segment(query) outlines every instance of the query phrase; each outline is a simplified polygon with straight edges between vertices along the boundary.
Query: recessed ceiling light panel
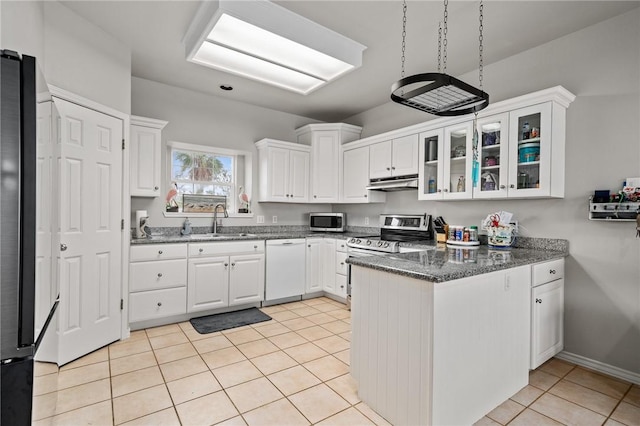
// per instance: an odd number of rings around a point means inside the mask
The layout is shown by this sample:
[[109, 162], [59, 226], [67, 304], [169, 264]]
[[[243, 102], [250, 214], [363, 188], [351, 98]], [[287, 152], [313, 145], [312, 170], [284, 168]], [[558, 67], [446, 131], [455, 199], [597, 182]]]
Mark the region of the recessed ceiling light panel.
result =
[[362, 53], [366, 47], [318, 24], [266, 0], [237, 1], [229, 0], [220, 0], [216, 2], [203, 2], [183, 41], [185, 45], [187, 60], [203, 65], [240, 75], [300, 93], [306, 94], [362, 65]]

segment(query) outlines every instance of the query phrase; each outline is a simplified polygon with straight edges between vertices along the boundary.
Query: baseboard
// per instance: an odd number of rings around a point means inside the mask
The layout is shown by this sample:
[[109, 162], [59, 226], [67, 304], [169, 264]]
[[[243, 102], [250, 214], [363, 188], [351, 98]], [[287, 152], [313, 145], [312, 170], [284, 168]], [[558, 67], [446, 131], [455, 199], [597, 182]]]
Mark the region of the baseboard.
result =
[[623, 380], [640, 385], [640, 374], [613, 366], [575, 354], [563, 351], [558, 354], [555, 357], [596, 371]]

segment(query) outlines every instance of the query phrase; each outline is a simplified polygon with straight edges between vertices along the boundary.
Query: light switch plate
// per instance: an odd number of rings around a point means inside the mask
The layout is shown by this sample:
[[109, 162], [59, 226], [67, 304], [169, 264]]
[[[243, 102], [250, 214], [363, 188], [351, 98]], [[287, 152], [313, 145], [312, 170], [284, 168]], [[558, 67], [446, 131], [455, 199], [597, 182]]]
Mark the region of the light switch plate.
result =
[[272, 223], [275, 223], [273, 224], [277, 223], [277, 216], [273, 216], [272, 219]]
[[257, 223], [259, 224], [264, 223], [264, 219], [265, 219], [263, 215], [258, 215], [257, 218]]

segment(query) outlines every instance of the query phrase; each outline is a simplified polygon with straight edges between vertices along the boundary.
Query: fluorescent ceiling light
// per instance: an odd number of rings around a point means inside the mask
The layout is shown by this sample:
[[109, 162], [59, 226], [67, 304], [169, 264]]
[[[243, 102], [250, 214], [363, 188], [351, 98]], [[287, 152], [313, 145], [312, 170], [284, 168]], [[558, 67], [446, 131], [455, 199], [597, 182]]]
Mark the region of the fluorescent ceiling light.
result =
[[267, 0], [238, 1], [230, 0], [220, 0], [216, 2], [203, 2], [184, 39], [187, 60], [202, 65], [243, 76], [302, 94], [307, 94], [361, 65], [364, 46]]

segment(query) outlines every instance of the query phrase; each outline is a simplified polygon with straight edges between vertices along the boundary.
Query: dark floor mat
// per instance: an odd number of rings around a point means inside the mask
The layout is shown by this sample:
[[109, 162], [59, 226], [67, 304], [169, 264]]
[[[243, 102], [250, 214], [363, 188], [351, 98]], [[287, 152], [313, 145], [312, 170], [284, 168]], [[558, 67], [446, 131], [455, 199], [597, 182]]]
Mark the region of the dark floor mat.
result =
[[217, 314], [201, 317], [191, 319], [190, 322], [199, 334], [206, 334], [261, 322], [271, 320], [271, 317], [265, 314], [256, 308], [251, 308], [233, 312]]

